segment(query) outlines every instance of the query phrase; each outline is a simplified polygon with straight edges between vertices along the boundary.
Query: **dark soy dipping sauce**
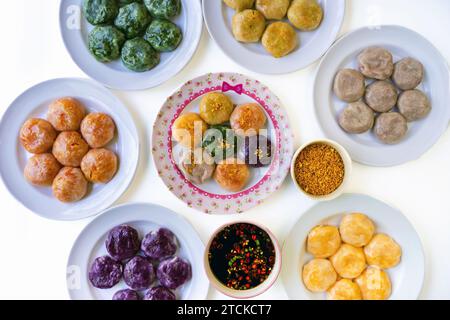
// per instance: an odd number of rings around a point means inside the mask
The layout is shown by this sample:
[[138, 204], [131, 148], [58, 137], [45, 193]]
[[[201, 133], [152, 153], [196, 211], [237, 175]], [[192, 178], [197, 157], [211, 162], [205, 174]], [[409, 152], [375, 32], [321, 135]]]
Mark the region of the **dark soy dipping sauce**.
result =
[[227, 226], [216, 235], [211, 244], [208, 255], [210, 267], [213, 273], [220, 282], [231, 289], [240, 290], [247, 290], [255, 288], [264, 282], [269, 276], [274, 266], [276, 257], [275, 248], [267, 232], [254, 225], [245, 223], [240, 223]]

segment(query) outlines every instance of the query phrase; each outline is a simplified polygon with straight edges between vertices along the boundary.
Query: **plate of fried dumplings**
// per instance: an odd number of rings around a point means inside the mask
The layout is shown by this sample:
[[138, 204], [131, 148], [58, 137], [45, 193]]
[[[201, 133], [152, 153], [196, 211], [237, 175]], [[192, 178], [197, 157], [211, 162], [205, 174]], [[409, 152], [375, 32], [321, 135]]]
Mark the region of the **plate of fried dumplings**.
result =
[[268, 74], [284, 74], [303, 69], [321, 57], [332, 44], [337, 36], [344, 18], [345, 10], [345, 1], [340, 0], [218, 0], [203, 1], [203, 14], [208, 29], [211, 36], [226, 54], [237, 63], [252, 71]]
[[91, 216], [102, 211], [118, 199], [131, 183], [138, 163], [139, 147], [139, 140], [133, 120], [123, 104], [102, 87], [88, 80], [66, 78], [51, 80], [37, 85], [27, 90], [12, 103], [3, 117], [0, 127], [0, 142], [5, 153], [11, 155], [0, 160], [0, 173], [8, 189], [18, 201], [37, 214], [50, 219], [63, 220], [75, 220]]
[[330, 300], [415, 300], [420, 296], [424, 278], [424, 256], [420, 238], [408, 220], [397, 210], [380, 201], [364, 195], [348, 194], [335, 200], [315, 206], [299, 219], [290, 232], [283, 249], [283, 265], [282, 278], [289, 297], [293, 299]]

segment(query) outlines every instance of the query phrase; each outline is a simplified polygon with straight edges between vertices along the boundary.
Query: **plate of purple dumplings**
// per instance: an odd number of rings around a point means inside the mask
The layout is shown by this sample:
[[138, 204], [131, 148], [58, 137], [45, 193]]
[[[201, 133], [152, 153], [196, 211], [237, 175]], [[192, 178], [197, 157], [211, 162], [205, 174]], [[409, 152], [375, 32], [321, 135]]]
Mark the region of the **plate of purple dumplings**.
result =
[[112, 208], [106, 211], [86, 227], [76, 241], [70, 254], [67, 271], [67, 283], [70, 297], [74, 300], [182, 300], [205, 299], [210, 288], [202, 263], [202, 254], [204, 246], [194, 229], [184, 218], [165, 208], [151, 204], [135, 203]]

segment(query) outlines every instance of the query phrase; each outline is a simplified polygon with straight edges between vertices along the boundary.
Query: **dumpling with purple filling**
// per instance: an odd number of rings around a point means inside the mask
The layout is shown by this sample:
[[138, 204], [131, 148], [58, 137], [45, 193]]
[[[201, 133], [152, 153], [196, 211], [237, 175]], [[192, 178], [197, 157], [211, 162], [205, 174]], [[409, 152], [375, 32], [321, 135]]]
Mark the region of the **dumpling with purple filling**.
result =
[[178, 257], [174, 257], [161, 262], [157, 270], [157, 276], [160, 282], [160, 284], [169, 289], [175, 290], [184, 284], [191, 279], [192, 275], [192, 271], [190, 263], [183, 259]]
[[109, 233], [105, 242], [106, 248], [111, 257], [116, 260], [120, 261], [132, 258], [138, 253], [140, 246], [139, 234], [135, 229], [127, 225], [121, 225], [112, 229]]
[[125, 265], [124, 272], [124, 279], [126, 284], [132, 289], [137, 290], [141, 290], [148, 289], [152, 284], [155, 280], [155, 271], [153, 266], [147, 259], [140, 256], [137, 256], [132, 259]]
[[147, 257], [157, 260], [161, 260], [172, 256], [176, 253], [177, 249], [177, 241], [175, 236], [170, 230], [163, 228], [151, 232], [145, 236], [143, 240], [141, 245], [141, 249]]
[[134, 301], [141, 300], [138, 293], [136, 291], [128, 289], [123, 289], [125, 290], [121, 290], [115, 293], [112, 299], [113, 300], [120, 301], [118, 300], [125, 301]]
[[123, 268], [121, 263], [116, 261], [108, 256], [103, 256], [95, 259], [90, 269], [89, 274], [89, 279], [93, 286], [100, 289], [108, 289], [113, 287], [120, 282], [122, 276], [122, 272]]
[[170, 290], [162, 286], [158, 286], [149, 290], [145, 293], [144, 300], [152, 300], [167, 301], [171, 301], [176, 300], [176, 295]]

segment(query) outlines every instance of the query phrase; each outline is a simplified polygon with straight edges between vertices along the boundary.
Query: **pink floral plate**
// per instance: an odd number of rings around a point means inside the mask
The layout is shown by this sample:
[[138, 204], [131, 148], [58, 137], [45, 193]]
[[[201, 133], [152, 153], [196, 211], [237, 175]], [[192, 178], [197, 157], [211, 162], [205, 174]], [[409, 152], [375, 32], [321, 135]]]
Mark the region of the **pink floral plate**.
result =
[[[293, 137], [286, 113], [276, 95], [260, 82], [243, 75], [232, 73], [221, 73], [217, 74], [208, 74], [187, 82], [164, 103], [154, 125], [152, 142], [154, 146], [152, 150], [154, 162], [160, 176], [170, 191], [189, 206], [208, 214], [230, 214], [241, 213], [262, 203], [269, 195], [278, 190], [288, 174], [293, 153]], [[273, 159], [270, 166], [252, 170], [252, 177], [245, 190], [235, 193], [230, 193], [223, 190], [213, 180], [201, 185], [195, 185], [188, 181], [177, 165], [181, 147], [172, 139], [172, 125], [179, 116], [187, 112], [198, 112], [200, 101], [204, 95], [211, 92], [222, 92], [227, 94], [235, 104], [257, 102], [264, 110], [268, 120], [267, 133], [273, 144]]]

